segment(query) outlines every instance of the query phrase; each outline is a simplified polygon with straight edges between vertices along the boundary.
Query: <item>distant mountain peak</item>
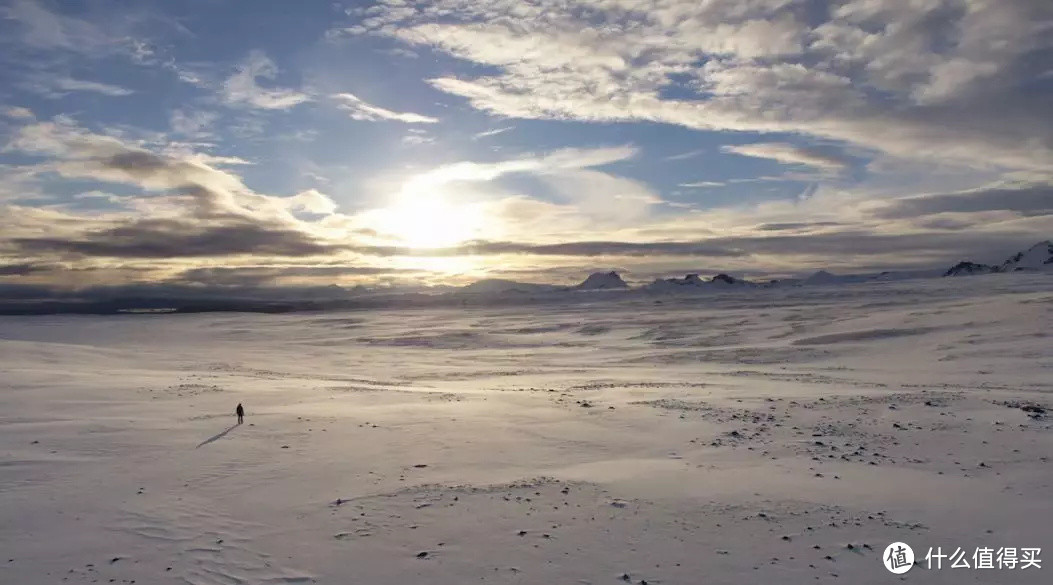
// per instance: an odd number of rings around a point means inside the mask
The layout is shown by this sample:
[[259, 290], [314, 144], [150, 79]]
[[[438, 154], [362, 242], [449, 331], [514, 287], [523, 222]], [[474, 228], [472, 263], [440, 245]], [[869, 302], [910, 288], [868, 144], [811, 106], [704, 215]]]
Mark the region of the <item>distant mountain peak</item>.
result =
[[1053, 269], [1053, 241], [1046, 240], [1037, 243], [1026, 250], [1018, 253], [1006, 260], [999, 268], [1000, 271], [1005, 272], [1028, 270], [1048, 270]]
[[1045, 240], [1037, 243], [1025, 250], [1013, 255], [1000, 265], [994, 266], [966, 261], [960, 262], [946, 271], [942, 276], [958, 276], [1004, 272], [1031, 271], [1053, 271], [1053, 241]]
[[961, 276], [979, 274], [988, 274], [999, 270], [995, 267], [990, 265], [974, 263], [969, 261], [960, 262], [943, 273], [943, 277], [954, 276]]
[[698, 274], [692, 273], [680, 278], [675, 277], [667, 278], [659, 278], [644, 288], [653, 291], [670, 291], [710, 289], [715, 286], [721, 287], [730, 285], [741, 286], [753, 286], [757, 283], [735, 278], [722, 272], [706, 280], [701, 279]]
[[600, 290], [627, 289], [628, 285], [617, 272], [613, 271], [607, 272], [598, 272], [590, 274], [585, 280], [574, 288], [578, 290]]

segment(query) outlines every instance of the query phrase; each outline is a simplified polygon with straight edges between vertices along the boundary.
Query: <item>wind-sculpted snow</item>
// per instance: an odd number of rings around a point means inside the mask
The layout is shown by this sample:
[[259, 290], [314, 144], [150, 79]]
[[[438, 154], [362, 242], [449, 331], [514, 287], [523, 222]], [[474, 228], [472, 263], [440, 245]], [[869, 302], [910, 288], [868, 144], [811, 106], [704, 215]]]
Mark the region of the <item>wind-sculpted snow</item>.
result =
[[[879, 557], [887, 543], [904, 540], [923, 557], [928, 547], [1050, 547], [1053, 434], [1053, 276], [1015, 271], [990, 278], [897, 281], [833, 287], [757, 288], [702, 295], [631, 295], [520, 306], [478, 306], [267, 315], [238, 314], [0, 317], [0, 582], [32, 585], [58, 582], [223, 585], [258, 583], [664, 583], [889, 583]], [[919, 565], [910, 574], [921, 583], [1047, 583], [1047, 571], [927, 571]], [[237, 426], [233, 411], [239, 402], [247, 409], [245, 424]]]

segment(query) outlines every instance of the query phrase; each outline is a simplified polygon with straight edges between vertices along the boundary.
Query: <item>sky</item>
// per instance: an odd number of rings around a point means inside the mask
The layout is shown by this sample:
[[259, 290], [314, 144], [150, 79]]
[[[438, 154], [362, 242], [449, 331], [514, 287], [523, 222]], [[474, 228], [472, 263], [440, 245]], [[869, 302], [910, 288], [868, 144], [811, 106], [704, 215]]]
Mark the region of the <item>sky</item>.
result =
[[569, 284], [596, 270], [620, 270], [631, 282], [689, 273], [725, 272], [755, 279], [803, 274], [822, 268], [842, 272], [940, 267], [965, 259], [992, 263], [1053, 234], [1053, 4], [1046, 0], [389, 0], [366, 2], [194, 0], [190, 2], [79, 0], [0, 0], [0, 283], [69, 289], [136, 284], [212, 286], [377, 286], [462, 284], [486, 277]]

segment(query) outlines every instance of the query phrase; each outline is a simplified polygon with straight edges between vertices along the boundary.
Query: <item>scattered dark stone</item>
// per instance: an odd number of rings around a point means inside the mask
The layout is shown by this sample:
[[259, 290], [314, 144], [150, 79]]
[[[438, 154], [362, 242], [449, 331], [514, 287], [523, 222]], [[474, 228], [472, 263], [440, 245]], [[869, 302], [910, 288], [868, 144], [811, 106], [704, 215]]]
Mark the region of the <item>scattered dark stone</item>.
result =
[[628, 573], [623, 573], [622, 577], [621, 575], [621, 580], [628, 582], [632, 579]]
[[282, 445], [281, 448], [284, 449], [289, 449], [289, 446], [287, 445]]
[[427, 558], [429, 554], [427, 551], [422, 551], [417, 554], [416, 557], [420, 559]]
[[791, 539], [791, 537], [787, 535], [785, 535], [780, 538], [784, 541], [790, 541]]
[[520, 530], [518, 533], [519, 536], [522, 537], [526, 535], [528, 531], [524, 530]]
[[113, 557], [109, 562], [109, 564], [113, 564], [119, 561], [120, 559], [120, 557]]
[[586, 408], [590, 408], [593, 406], [590, 402], [586, 401], [582, 401], [580, 404], [581, 407]]
[[425, 468], [429, 466], [426, 464], [416, 464], [412, 467], [417, 468]]

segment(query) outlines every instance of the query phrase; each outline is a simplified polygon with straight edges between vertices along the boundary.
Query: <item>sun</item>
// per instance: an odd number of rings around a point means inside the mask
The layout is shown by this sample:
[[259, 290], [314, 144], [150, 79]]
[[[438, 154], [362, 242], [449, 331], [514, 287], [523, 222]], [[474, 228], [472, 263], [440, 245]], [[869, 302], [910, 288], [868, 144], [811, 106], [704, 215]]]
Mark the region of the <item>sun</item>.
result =
[[406, 246], [413, 248], [441, 248], [453, 246], [480, 237], [482, 229], [486, 226], [486, 218], [477, 204], [455, 202], [439, 188], [427, 191], [421, 190], [403, 191], [391, 205], [378, 211], [379, 232], [395, 237]]

